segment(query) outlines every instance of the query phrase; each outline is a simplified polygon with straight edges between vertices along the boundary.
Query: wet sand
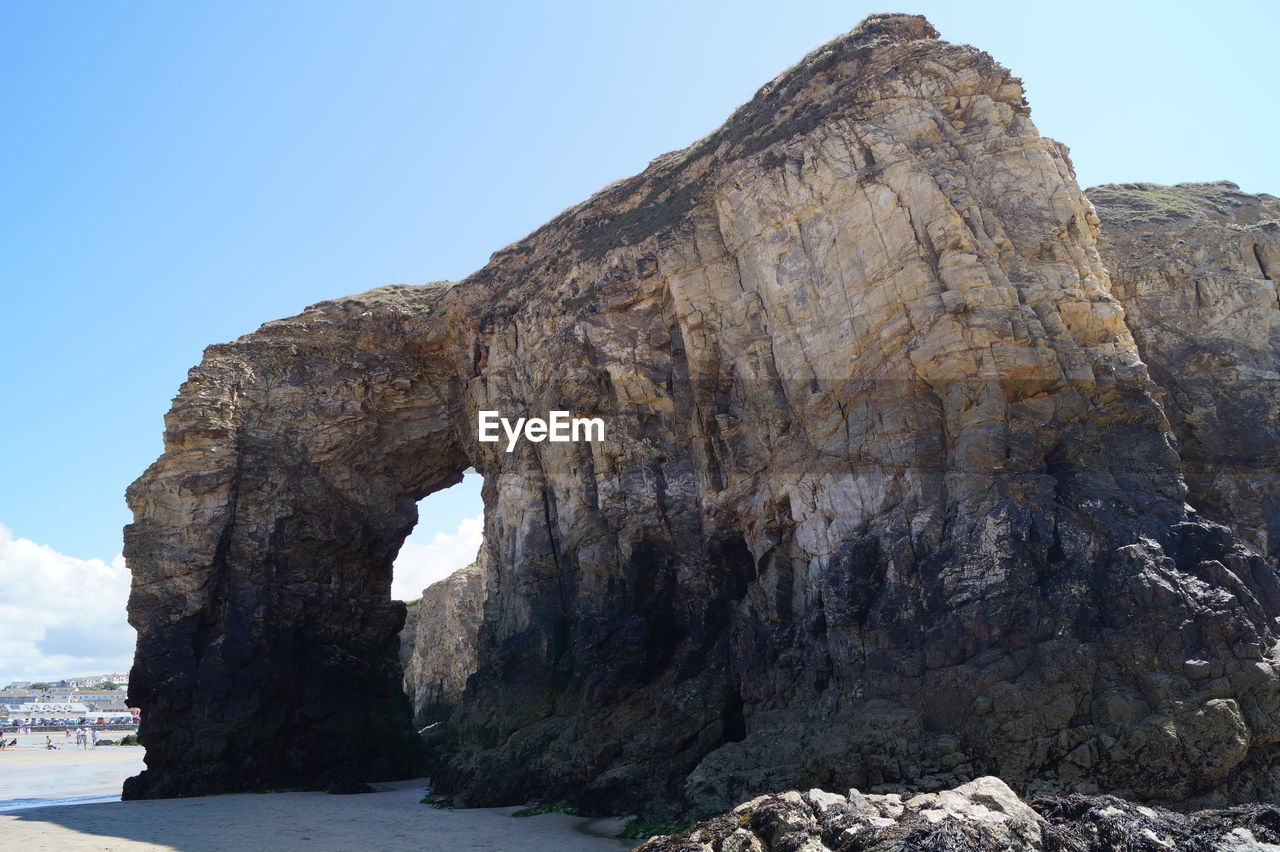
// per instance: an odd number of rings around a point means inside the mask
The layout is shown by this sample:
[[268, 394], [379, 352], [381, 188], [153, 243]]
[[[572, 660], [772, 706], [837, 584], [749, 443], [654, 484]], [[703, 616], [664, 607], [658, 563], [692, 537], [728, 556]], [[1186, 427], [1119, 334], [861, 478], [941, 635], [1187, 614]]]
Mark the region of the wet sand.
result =
[[[143, 771], [144, 748], [136, 746], [103, 746], [86, 750], [76, 750], [74, 739], [66, 739], [59, 733], [52, 738], [57, 750], [46, 750], [44, 734], [16, 735], [20, 745], [0, 750], [0, 812], [46, 803], [58, 803], [70, 799], [117, 799], [125, 778]], [[114, 739], [124, 734], [112, 732], [104, 735]]]
[[[19, 737], [24, 746], [0, 752], [0, 837], [0, 848], [84, 852], [92, 850], [203, 852], [217, 850], [307, 850], [314, 852], [358, 850], [415, 850], [521, 850], [525, 852], [616, 852], [634, 845], [614, 838], [621, 825], [616, 820], [589, 820], [555, 813], [520, 819], [510, 816], [517, 808], [443, 810], [419, 803], [425, 794], [425, 780], [373, 785], [376, 793], [342, 796], [314, 793], [237, 794], [199, 798], [127, 802], [117, 801], [122, 779], [143, 769], [141, 747], [105, 746], [82, 752], [55, 737], [56, 752], [43, 749], [44, 734]], [[46, 804], [78, 798], [77, 804]]]

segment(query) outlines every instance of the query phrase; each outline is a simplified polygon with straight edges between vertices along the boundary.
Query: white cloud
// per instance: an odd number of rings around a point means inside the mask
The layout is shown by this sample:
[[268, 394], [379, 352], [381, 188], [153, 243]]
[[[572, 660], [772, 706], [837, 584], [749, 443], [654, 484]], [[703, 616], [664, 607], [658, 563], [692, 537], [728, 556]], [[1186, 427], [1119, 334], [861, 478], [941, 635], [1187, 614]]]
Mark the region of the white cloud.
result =
[[391, 598], [401, 600], [412, 600], [420, 597], [424, 588], [475, 561], [481, 544], [483, 529], [483, 515], [462, 520], [454, 533], [437, 532], [428, 543], [422, 544], [410, 538], [405, 541], [394, 563]]
[[0, 687], [13, 680], [45, 680], [128, 671], [132, 661], [136, 633], [126, 622], [125, 607], [131, 583], [122, 555], [107, 563], [99, 559], [81, 560], [24, 538], [16, 538], [9, 528], [0, 523]]
[[[131, 578], [121, 555], [109, 561], [75, 558], [25, 538], [15, 537], [11, 529], [0, 523], [0, 688], [13, 680], [48, 680], [130, 670], [136, 634], [126, 621], [125, 610]], [[423, 588], [474, 561], [482, 541], [483, 515], [462, 520], [453, 533], [439, 532], [424, 544], [408, 538], [395, 560], [391, 597], [404, 600], [419, 598]]]

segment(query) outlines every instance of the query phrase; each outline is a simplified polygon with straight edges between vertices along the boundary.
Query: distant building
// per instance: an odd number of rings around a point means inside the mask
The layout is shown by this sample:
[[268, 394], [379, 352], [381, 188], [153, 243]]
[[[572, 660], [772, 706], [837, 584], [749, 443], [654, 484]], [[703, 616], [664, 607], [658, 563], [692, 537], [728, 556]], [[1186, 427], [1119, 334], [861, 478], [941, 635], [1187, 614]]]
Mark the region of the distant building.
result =
[[128, 673], [108, 673], [100, 675], [68, 678], [58, 682], [58, 686], [73, 688], [83, 688], [95, 686], [101, 683], [108, 683], [116, 685], [127, 685], [129, 678]]
[[33, 683], [47, 683], [53, 686], [47, 691], [52, 695], [66, 694], [68, 691], [89, 688], [105, 683], [117, 686], [127, 686], [129, 681], [129, 674], [116, 672], [89, 676], [67, 678], [59, 680], [37, 681], [12, 681], [2, 692], [13, 690], [29, 690]]
[[125, 694], [121, 691], [91, 690], [79, 690], [74, 693], [74, 700], [85, 703], [94, 711], [105, 711], [128, 712], [128, 708], [125, 703]]
[[89, 712], [89, 708], [83, 703], [32, 702], [34, 703], [6, 704], [4, 708], [12, 719], [65, 719], [79, 717]]

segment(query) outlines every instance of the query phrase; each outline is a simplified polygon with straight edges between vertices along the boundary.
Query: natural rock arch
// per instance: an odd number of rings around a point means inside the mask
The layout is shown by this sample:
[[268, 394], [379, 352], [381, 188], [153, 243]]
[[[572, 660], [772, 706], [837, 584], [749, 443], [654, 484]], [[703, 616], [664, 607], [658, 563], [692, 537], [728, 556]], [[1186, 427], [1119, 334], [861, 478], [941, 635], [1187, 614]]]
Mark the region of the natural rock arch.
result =
[[[130, 696], [143, 710], [149, 769], [125, 789], [136, 797], [411, 774], [418, 768], [394, 654], [402, 612], [386, 599], [391, 558], [413, 522], [413, 501], [473, 466], [485, 476], [485, 546], [491, 581], [473, 674], [432, 759], [435, 785], [472, 804], [509, 804], [536, 794], [622, 811], [663, 807], [714, 810], [770, 789], [918, 784], [935, 787], [993, 772], [1028, 791], [1099, 788], [1151, 799], [1270, 796], [1280, 730], [1274, 565], [1190, 508], [1169, 425], [1096, 249], [1096, 214], [1077, 186], [1065, 148], [1035, 132], [1019, 82], [984, 53], [946, 43], [919, 17], [878, 15], [766, 85], [717, 132], [559, 216], [458, 285], [385, 289], [318, 306], [207, 353], [170, 412], [165, 455], [131, 489], [126, 554], [136, 578], [129, 611], [140, 637]], [[607, 418], [610, 437], [601, 444], [522, 443], [514, 453], [475, 440], [477, 410], [523, 415], [562, 409]]]
[[[126, 786], [126, 797], [149, 797], [407, 776], [422, 772], [422, 744], [412, 733], [395, 651], [405, 605], [389, 598], [392, 560], [417, 519], [416, 500], [459, 481], [472, 462], [460, 440], [458, 383], [438, 345], [411, 326], [408, 314], [367, 311], [330, 303], [297, 320], [274, 323], [233, 344], [210, 347], [201, 366], [193, 370], [166, 422], [166, 453], [128, 492], [138, 520], [126, 530], [126, 552], [135, 580], [128, 613], [140, 634], [130, 699], [143, 709], [149, 769]], [[422, 293], [429, 305], [443, 290]]]

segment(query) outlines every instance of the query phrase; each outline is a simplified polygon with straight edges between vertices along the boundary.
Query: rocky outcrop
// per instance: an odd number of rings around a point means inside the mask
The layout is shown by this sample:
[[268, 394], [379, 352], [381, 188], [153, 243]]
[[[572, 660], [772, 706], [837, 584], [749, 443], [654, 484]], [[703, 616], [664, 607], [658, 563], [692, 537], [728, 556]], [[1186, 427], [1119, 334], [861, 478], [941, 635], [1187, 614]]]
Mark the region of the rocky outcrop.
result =
[[[1109, 791], [1152, 800], [1271, 796], [1280, 717], [1276, 651], [1280, 590], [1272, 565], [1226, 527], [1191, 510], [1171, 427], [1097, 251], [1095, 210], [1077, 187], [1065, 147], [1036, 133], [1019, 82], [983, 52], [943, 42], [922, 17], [875, 16], [766, 85], [718, 131], [564, 213], [459, 284], [388, 288], [315, 306], [206, 353], [168, 414], [165, 453], [131, 488], [125, 553], [135, 577], [128, 611], [140, 635], [129, 700], [142, 708], [148, 770], [125, 787], [131, 798], [283, 784], [343, 772], [368, 779], [417, 771], [395, 642], [405, 611], [388, 599], [392, 558], [415, 521], [415, 502], [474, 468], [483, 474], [488, 595], [472, 674], [431, 762], [434, 787], [468, 804], [508, 804], [536, 795], [612, 810], [720, 810], [766, 790], [917, 785], [929, 790], [996, 773], [1026, 793]], [[604, 441], [488, 443], [476, 440], [480, 409], [515, 417], [565, 410], [607, 421]]]
[[1280, 199], [1269, 195], [1248, 195], [1230, 182], [1181, 185], [1171, 187], [1148, 184], [1107, 185], [1088, 191], [1102, 224], [1098, 247], [1111, 273], [1113, 294], [1124, 306], [1129, 325], [1144, 361], [1163, 391], [1164, 408], [1172, 424], [1192, 505], [1208, 517], [1223, 524], [1273, 558], [1280, 557], [1280, 289]]
[[[404, 624], [400, 632], [399, 657], [400, 664], [407, 674], [410, 661], [414, 653], [414, 643], [417, 632], [418, 622], [418, 600], [405, 601], [406, 613]], [[411, 694], [406, 677], [406, 694]]]
[[426, 588], [419, 600], [409, 605], [409, 616], [401, 636], [401, 652], [405, 668], [404, 687], [413, 707], [415, 724], [420, 727], [445, 721], [462, 692], [468, 678], [477, 668], [476, 646], [485, 602], [485, 574], [477, 562]]
[[1186, 815], [1106, 797], [1073, 796], [1036, 800], [1027, 805], [998, 778], [983, 777], [951, 790], [936, 793], [867, 795], [851, 789], [847, 796], [816, 790], [760, 796], [717, 818], [699, 824], [678, 835], [654, 838], [640, 847], [640, 852], [760, 852], [782, 850], [861, 852], [973, 852], [978, 849], [1007, 852], [1114, 852], [1118, 850], [1200, 850], [1204, 852], [1258, 852], [1280, 848], [1280, 810], [1272, 806], [1244, 807]]

